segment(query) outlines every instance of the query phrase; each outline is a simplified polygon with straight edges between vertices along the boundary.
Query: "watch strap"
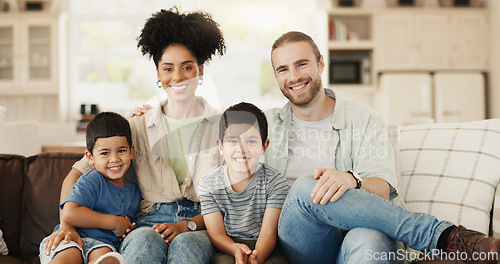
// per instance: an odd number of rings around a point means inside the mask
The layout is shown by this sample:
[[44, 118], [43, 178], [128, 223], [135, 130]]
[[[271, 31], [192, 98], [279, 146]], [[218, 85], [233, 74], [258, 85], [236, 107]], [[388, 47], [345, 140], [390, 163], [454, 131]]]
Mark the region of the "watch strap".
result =
[[348, 170], [350, 171], [346, 171], [350, 174], [351, 174], [356, 181], [356, 185], [355, 189], [360, 189], [362, 185], [362, 180], [357, 173], [351, 170]]

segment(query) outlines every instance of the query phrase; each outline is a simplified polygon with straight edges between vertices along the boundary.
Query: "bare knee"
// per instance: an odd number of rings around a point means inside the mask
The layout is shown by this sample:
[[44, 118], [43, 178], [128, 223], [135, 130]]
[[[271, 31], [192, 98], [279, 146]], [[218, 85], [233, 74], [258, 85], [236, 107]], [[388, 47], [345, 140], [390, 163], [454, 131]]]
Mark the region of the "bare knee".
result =
[[89, 264], [93, 264], [99, 257], [107, 253], [112, 252], [112, 251], [110, 248], [106, 247], [100, 247], [95, 249], [90, 252], [88, 262]]
[[83, 259], [81, 253], [79, 249], [75, 247], [71, 247], [64, 250], [63, 250], [55, 255], [49, 263], [50, 264], [81, 264], [83, 263]]

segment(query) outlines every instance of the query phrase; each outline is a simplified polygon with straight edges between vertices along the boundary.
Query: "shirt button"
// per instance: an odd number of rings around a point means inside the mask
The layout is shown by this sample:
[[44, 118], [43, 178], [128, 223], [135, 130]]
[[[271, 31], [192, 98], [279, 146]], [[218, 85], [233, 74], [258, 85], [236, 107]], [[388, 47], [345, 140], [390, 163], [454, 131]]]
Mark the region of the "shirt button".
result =
[[283, 159], [286, 160], [287, 158], [286, 154], [285, 156], [284, 154]]
[[189, 157], [190, 162], [193, 158], [192, 156], [189, 156]]

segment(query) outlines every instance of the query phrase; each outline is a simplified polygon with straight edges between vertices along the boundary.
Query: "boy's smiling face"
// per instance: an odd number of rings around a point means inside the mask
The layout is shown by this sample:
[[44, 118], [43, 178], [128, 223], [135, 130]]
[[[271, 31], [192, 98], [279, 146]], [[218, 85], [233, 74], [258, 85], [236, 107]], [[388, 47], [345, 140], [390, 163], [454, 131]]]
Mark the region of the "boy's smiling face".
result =
[[125, 187], [123, 176], [130, 166], [133, 155], [133, 151], [134, 145], [130, 148], [126, 136], [112, 136], [114, 137], [102, 138], [98, 138], [95, 143], [92, 154], [88, 151], [85, 152], [90, 165], [95, 165], [97, 171], [98, 171], [108, 180], [112, 183], [121, 187]]
[[241, 124], [229, 124], [225, 132], [224, 138], [224, 142], [217, 141], [220, 153], [224, 158], [228, 166], [229, 174], [231, 177], [242, 176], [250, 177], [255, 173], [259, 159], [264, 154], [269, 142], [267, 139], [263, 147], [262, 140], [259, 130], [250, 124], [243, 123]]

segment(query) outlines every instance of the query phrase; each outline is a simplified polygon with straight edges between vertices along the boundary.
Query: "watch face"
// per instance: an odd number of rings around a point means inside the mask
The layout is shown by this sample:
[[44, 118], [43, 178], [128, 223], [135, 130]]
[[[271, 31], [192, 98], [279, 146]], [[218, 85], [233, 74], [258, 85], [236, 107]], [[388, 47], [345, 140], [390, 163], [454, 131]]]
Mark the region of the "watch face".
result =
[[190, 231], [195, 231], [197, 227], [196, 223], [193, 221], [189, 220], [187, 221], [188, 223], [188, 229], [192, 230]]

